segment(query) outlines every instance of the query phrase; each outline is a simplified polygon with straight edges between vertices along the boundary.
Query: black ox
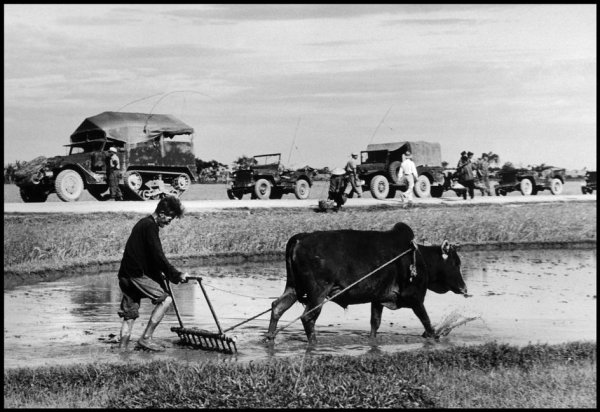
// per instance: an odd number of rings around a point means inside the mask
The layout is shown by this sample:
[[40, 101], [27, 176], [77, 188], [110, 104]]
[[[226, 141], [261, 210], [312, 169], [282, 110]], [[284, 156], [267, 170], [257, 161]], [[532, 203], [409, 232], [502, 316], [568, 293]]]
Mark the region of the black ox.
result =
[[[449, 291], [466, 295], [467, 289], [460, 270], [461, 262], [455, 248], [446, 239], [441, 245], [433, 246], [418, 245], [413, 241], [414, 234], [411, 228], [403, 223], [398, 223], [389, 231], [338, 230], [296, 234], [290, 238], [286, 246], [286, 261], [287, 279], [284, 293], [272, 303], [272, 312], [266, 340], [274, 340], [279, 318], [297, 301], [305, 305], [305, 310], [301, 319], [309, 342], [316, 342], [314, 326], [321, 310], [318, 306], [367, 274], [374, 273], [331, 300], [344, 308], [353, 304], [371, 303], [371, 337], [375, 337], [380, 324], [383, 306], [393, 310], [404, 307], [412, 309], [425, 328], [424, 337], [437, 337], [423, 303], [427, 289], [441, 294]], [[415, 260], [417, 264], [411, 269], [411, 265]], [[385, 265], [395, 258], [393, 262]]]

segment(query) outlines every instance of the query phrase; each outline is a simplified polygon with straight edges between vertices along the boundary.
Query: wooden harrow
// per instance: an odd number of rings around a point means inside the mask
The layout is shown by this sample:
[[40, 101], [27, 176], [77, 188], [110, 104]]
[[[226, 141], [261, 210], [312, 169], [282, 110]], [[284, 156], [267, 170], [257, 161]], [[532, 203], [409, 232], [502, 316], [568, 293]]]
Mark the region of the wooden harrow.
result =
[[221, 328], [215, 312], [204, 288], [202, 284], [202, 278], [190, 276], [187, 280], [196, 280], [204, 295], [217, 326], [218, 332], [212, 332], [196, 328], [186, 328], [183, 324], [173, 294], [172, 294], [168, 280], [166, 282], [169, 293], [173, 299], [173, 303], [180, 327], [171, 327], [171, 331], [175, 332], [181, 338], [181, 343], [198, 349], [221, 352], [223, 353], [232, 354], [237, 352], [236, 342], [234, 338], [226, 336]]

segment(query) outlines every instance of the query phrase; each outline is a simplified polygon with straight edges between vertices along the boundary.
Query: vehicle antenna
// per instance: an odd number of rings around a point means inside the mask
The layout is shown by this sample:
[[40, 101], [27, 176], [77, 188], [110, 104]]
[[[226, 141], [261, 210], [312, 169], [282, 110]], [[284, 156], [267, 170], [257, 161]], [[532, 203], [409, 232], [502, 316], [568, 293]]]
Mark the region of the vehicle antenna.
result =
[[387, 116], [391, 110], [393, 106], [392, 104], [379, 123], [376, 128], [373, 134], [369, 143], [369, 144], [372, 143], [373, 140], [379, 128], [384, 121]]
[[162, 94], [163, 93], [158, 93], [153, 95], [138, 99], [135, 100], [130, 102], [116, 110], [118, 112], [119, 112], [126, 107], [134, 103], [151, 98]]
[[292, 144], [290, 148], [290, 152], [288, 158], [287, 165], [289, 166], [291, 158], [292, 152], [295, 142], [300, 121], [301, 119], [301, 117], [299, 117], [298, 120]]
[[176, 93], [186, 93], [184, 92], [200, 94], [211, 99], [211, 100], [215, 100], [210, 96], [203, 93], [191, 90], [175, 90], [177, 91], [172, 91], [164, 94], [152, 107], [144, 125], [144, 133], [146, 133], [146, 127], [149, 120], [152, 116], [153, 115], [153, 111], [158, 104], [165, 98], [170, 95]]

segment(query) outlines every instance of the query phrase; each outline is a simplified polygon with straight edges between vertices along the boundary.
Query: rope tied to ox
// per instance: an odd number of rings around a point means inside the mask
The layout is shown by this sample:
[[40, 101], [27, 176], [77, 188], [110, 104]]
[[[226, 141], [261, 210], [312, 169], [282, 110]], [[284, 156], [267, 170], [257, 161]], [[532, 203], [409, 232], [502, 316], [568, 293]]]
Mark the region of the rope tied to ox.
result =
[[[390, 260], [386, 262], [362, 277], [331, 297], [326, 299], [321, 303], [283, 326], [279, 328], [274, 332], [273, 336], [277, 335], [281, 331], [297, 321], [323, 306], [327, 302], [331, 301], [354, 286], [375, 273], [410, 252], [418, 250], [418, 246], [416, 242], [412, 239], [412, 247], [403, 252]], [[410, 280], [412, 281], [412, 275]], [[412, 273], [412, 267], [411, 270]]]

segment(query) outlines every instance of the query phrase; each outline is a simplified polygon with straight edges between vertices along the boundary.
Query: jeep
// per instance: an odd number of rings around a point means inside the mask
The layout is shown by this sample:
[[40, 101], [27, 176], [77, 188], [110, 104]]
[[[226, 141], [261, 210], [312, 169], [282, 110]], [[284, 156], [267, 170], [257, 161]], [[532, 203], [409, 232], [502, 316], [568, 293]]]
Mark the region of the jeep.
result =
[[20, 193], [24, 202], [45, 202], [49, 194], [54, 192], [64, 202], [77, 201], [85, 189], [97, 200], [107, 200], [108, 196], [104, 194], [108, 189], [106, 173], [105, 157], [109, 147], [115, 147], [121, 164], [121, 172], [119, 184], [125, 200], [155, 200], [167, 194], [181, 196], [197, 178], [193, 142], [193, 128], [170, 115], [114, 112], [104, 112], [98, 115], [86, 118], [70, 137], [69, 152], [67, 156], [39, 157], [29, 162], [15, 173], [15, 182], [20, 189]]
[[315, 170], [309, 167], [294, 170], [286, 169], [281, 163], [281, 153], [269, 154], [257, 155], [253, 157], [253, 162], [249, 167], [236, 170], [228, 177], [228, 185], [227, 194], [230, 199], [242, 199], [244, 194], [251, 194], [251, 199], [281, 199], [284, 194], [293, 193], [297, 199], [307, 199], [310, 193], [310, 189], [313, 184], [313, 178], [316, 174]]
[[495, 188], [495, 194], [504, 196], [509, 192], [519, 190], [524, 196], [535, 195], [542, 190], [550, 190], [553, 195], [558, 195], [562, 192], [565, 179], [565, 169], [556, 167], [543, 165], [534, 167], [530, 169], [524, 168], [514, 168], [510, 164], [504, 166], [498, 173], [499, 181]]
[[378, 199], [393, 198], [397, 191], [406, 192], [407, 186], [398, 180], [398, 174], [402, 160], [402, 155], [408, 151], [412, 152], [412, 159], [417, 167], [418, 177], [414, 186], [414, 192], [417, 197], [422, 198], [431, 196], [436, 197], [441, 197], [444, 191], [445, 178], [441, 161], [441, 148], [439, 143], [420, 141], [405, 142], [374, 144], [369, 144], [366, 151], [361, 151], [361, 164], [357, 168], [359, 178], [365, 182], [362, 190], [370, 190], [372, 196]]

